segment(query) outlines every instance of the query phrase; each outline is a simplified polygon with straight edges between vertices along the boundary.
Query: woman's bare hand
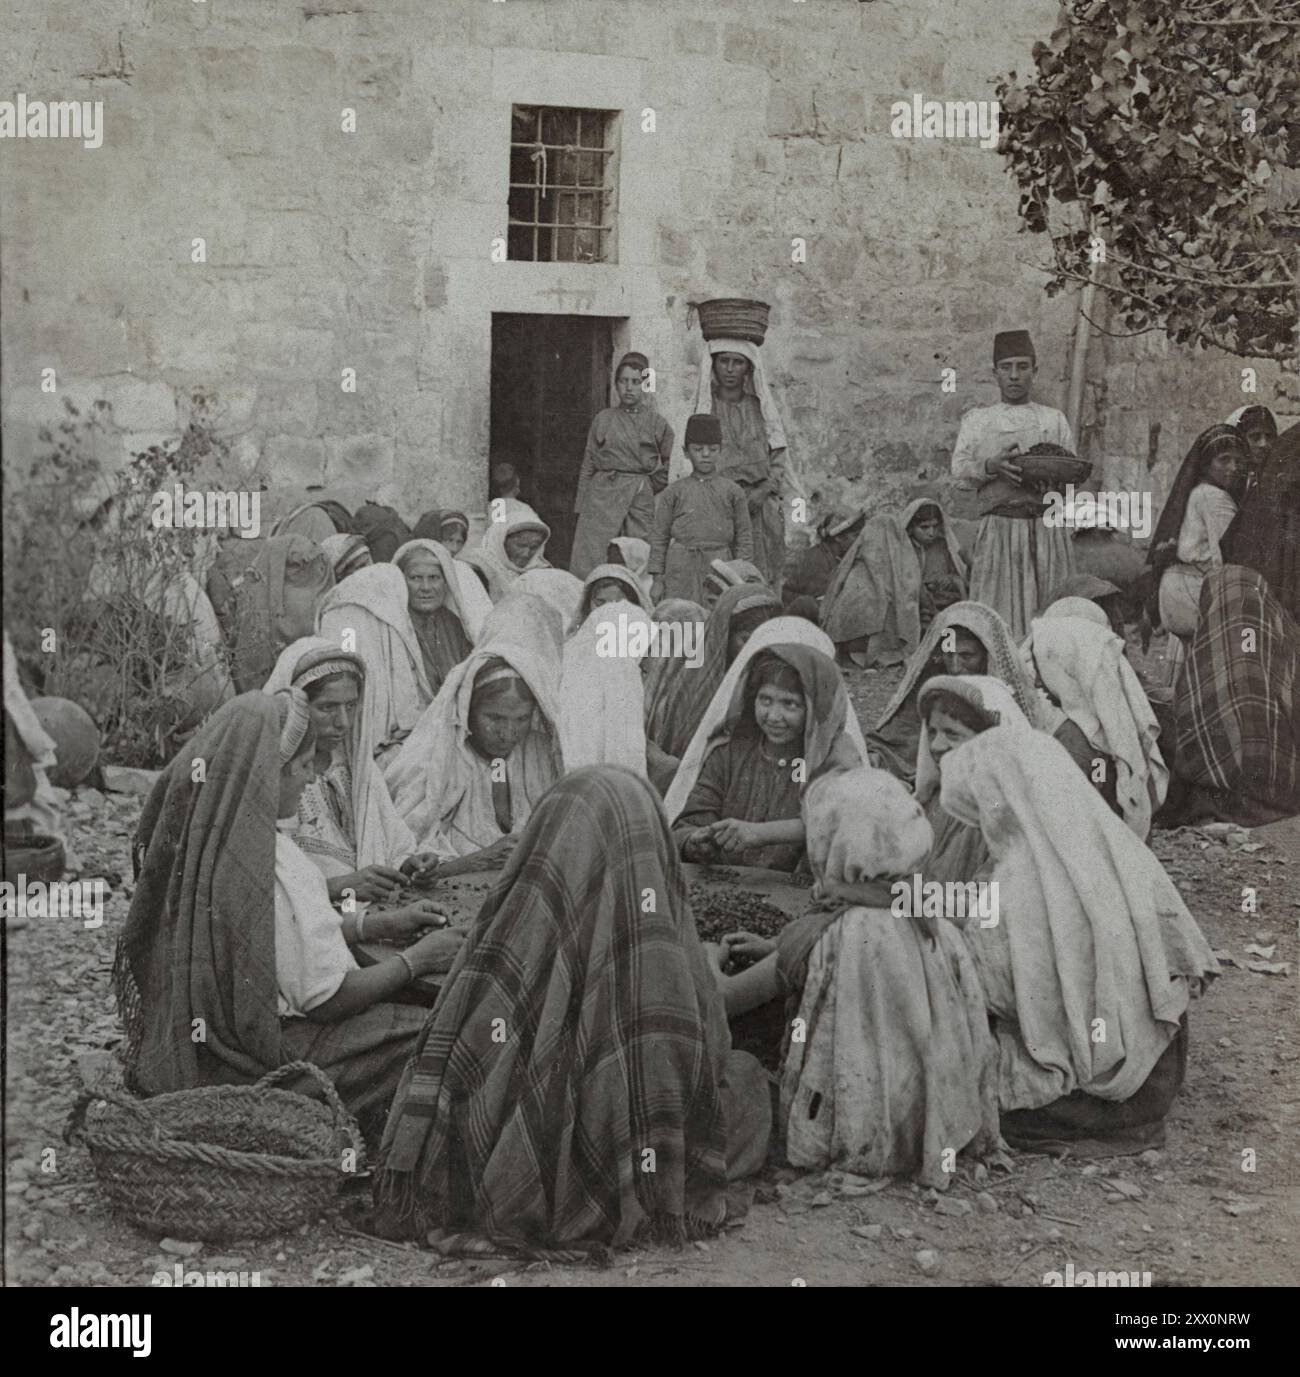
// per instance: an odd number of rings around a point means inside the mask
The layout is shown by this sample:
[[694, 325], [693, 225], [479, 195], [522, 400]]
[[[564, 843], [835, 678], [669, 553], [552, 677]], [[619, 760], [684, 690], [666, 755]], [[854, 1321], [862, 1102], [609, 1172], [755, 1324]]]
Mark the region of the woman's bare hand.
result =
[[405, 949], [405, 955], [420, 976], [445, 972], [450, 969], [466, 937], [462, 930], [448, 928], [426, 935]]

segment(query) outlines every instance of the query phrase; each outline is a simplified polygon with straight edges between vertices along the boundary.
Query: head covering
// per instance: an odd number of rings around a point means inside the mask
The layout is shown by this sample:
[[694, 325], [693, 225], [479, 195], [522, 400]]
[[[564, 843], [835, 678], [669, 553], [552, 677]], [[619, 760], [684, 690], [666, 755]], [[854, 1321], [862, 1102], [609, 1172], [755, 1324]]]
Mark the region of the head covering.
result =
[[369, 547], [361, 535], [340, 533], [327, 537], [320, 545], [332, 565], [336, 584], [371, 562]]
[[449, 528], [460, 530], [462, 536], [468, 536], [470, 523], [467, 514], [461, 511], [448, 509], [441, 512], [440, 529], [440, 539], [444, 536]]
[[1104, 610], [1094, 601], [1084, 596], [1061, 596], [1052, 601], [1042, 614], [1043, 618], [1052, 619], [1065, 618], [1080, 619], [1109, 630], [1110, 622]]
[[[702, 637], [708, 614], [700, 604], [681, 598], [668, 598], [655, 605], [651, 614], [651, 620], [657, 624], [673, 623], [683, 626], [690, 624], [697, 628], [695, 634]], [[644, 702], [647, 708], [646, 716], [647, 724], [649, 719], [648, 705], [660, 699], [666, 682], [675, 676], [682, 666], [680, 661], [670, 656], [653, 656], [643, 663]]]
[[[281, 1056], [274, 941], [274, 867], [280, 780], [280, 725], [276, 702], [258, 691], [236, 697], [215, 712], [160, 775], [144, 807], [134, 845], [136, 881], [129, 914], [118, 945], [113, 978], [125, 1034], [125, 1081], [135, 1093], [154, 1094], [219, 1082], [252, 1080], [278, 1065]], [[204, 1039], [193, 1040], [194, 1019], [203, 1019]], [[195, 781], [193, 761], [203, 761], [202, 779]]]
[[657, 681], [653, 697], [648, 694], [646, 704], [646, 735], [666, 754], [679, 757], [689, 743], [726, 671], [732, 618], [744, 612], [764, 608], [774, 617], [780, 611], [780, 600], [772, 590], [760, 585], [743, 584], [729, 589], [723, 593], [705, 621], [701, 663], [698, 668], [689, 667], [683, 658], [670, 658], [665, 663], [672, 668]]
[[281, 650], [296, 638], [314, 632], [318, 610], [335, 582], [332, 564], [321, 548], [301, 535], [293, 534], [223, 542], [209, 581], [209, 591], [232, 654], [235, 685], [242, 691], [260, 687]]
[[[1146, 839], [1153, 815], [1165, 798], [1170, 774], [1158, 746], [1159, 724], [1138, 678], [1125, 657], [1123, 641], [1105, 626], [1059, 613], [1034, 620], [1026, 646], [1040, 683], [1095, 749], [1113, 758], [1116, 770], [1116, 798], [1124, 820], [1139, 837]], [[1083, 604], [1095, 612], [1096, 604]]]
[[1249, 457], [1248, 447], [1242, 434], [1232, 426], [1220, 424], [1210, 427], [1201, 433], [1193, 443], [1178, 471], [1153, 533], [1146, 561], [1158, 578], [1163, 569], [1177, 560], [1177, 548], [1188, 501], [1194, 488], [1202, 482], [1211, 460], [1220, 453], [1231, 453], [1244, 463]]
[[523, 571], [510, 562], [505, 550], [507, 536], [527, 530], [538, 530], [543, 536], [543, 542], [526, 567], [527, 571], [550, 567], [545, 558], [545, 545], [551, 530], [528, 505], [513, 499], [496, 499], [505, 501], [504, 520], [490, 519], [478, 547], [464, 553], [463, 560], [481, 571], [488, 580], [488, 590], [493, 602], [499, 601]]
[[[650, 607], [652, 603], [651, 592], [653, 576], [647, 571], [651, 552], [649, 542], [636, 537], [620, 536], [609, 541], [608, 545], [614, 547], [625, 566], [630, 570], [640, 586], [643, 596], [641, 600], [643, 605]], [[609, 561], [617, 564], [617, 559]]]
[[357, 532], [365, 538], [373, 559], [377, 563], [391, 561], [394, 551], [411, 537], [411, 530], [394, 508], [367, 501], [355, 514], [354, 521]]
[[751, 562], [743, 559], [729, 560], [715, 559], [710, 562], [710, 573], [705, 576], [704, 585], [709, 591], [720, 593], [727, 588], [746, 583], [758, 584], [766, 586], [766, 580], [760, 570]]
[[648, 613], [651, 605], [642, 586], [631, 569], [625, 565], [611, 564], [602, 564], [594, 567], [583, 582], [583, 591], [579, 617], [574, 620], [582, 621], [591, 611], [591, 596], [596, 584], [604, 580], [612, 580], [625, 589], [629, 600]]
[[306, 695], [299, 689], [290, 687], [276, 691], [273, 696], [277, 709], [280, 729], [279, 744], [279, 759], [282, 766], [294, 759], [302, 745], [310, 725], [310, 717]]
[[1016, 357], [1026, 357], [1037, 359], [1030, 334], [1027, 330], [1020, 329], [1000, 332], [994, 336], [993, 359], [995, 368], [1002, 359]]
[[413, 836], [398, 816], [374, 759], [373, 720], [366, 710], [366, 670], [361, 656], [340, 650], [337, 643], [319, 636], [294, 641], [281, 655], [263, 691], [274, 694], [290, 687], [300, 691], [321, 679], [344, 673], [358, 682], [359, 696], [348, 736], [341, 745], [350, 787], [349, 799], [353, 837], [348, 837], [325, 816], [306, 818], [304, 813], [325, 807], [322, 797], [307, 798], [322, 787], [320, 779], [308, 787], [299, 810], [300, 827], [294, 841], [328, 875], [347, 873], [373, 865], [397, 866], [416, 850]]
[[891, 624], [901, 645], [880, 647], [882, 652], [898, 648], [910, 656], [920, 642], [923, 563], [908, 528], [925, 509], [934, 508], [942, 521], [942, 538], [957, 576], [965, 587], [969, 572], [955, 533], [938, 502], [930, 498], [918, 498], [908, 504], [901, 513], [886, 513], [869, 520], [840, 563], [823, 598], [821, 623], [836, 644], [881, 635]]
[[1292, 618], [1300, 621], [1300, 426], [1293, 426], [1272, 444], [1262, 464], [1257, 482], [1247, 495], [1220, 544], [1226, 564], [1246, 565], [1263, 576], [1271, 593]]
[[704, 445], [722, 445], [722, 429], [720, 420], [711, 413], [693, 414], [688, 420], [685, 430], [684, 444], [688, 446], [693, 444]]
[[823, 539], [832, 539], [845, 534], [858, 524], [865, 521], [867, 512], [860, 508], [849, 511], [836, 510], [826, 515], [818, 525]]
[[510, 591], [538, 598], [558, 613], [561, 638], [569, 633], [578, 622], [583, 596], [583, 582], [566, 570], [547, 568], [529, 569], [514, 583]]
[[1275, 438], [1278, 434], [1277, 419], [1268, 407], [1261, 405], [1249, 405], [1238, 408], [1226, 418], [1225, 424], [1233, 426], [1245, 436], [1260, 430]]
[[[726, 1212], [728, 1117], [723, 1083], [741, 1075], [744, 1056], [730, 1055], [725, 1013], [691, 918], [680, 861], [651, 787], [625, 770], [593, 766], [561, 779], [539, 805], [469, 933], [388, 1120], [380, 1161], [377, 1200], [420, 1238], [429, 1227], [473, 1228], [505, 1245], [558, 1248], [583, 1244], [625, 1245], [644, 1231], [671, 1238], [720, 1225]], [[755, 1101], [754, 1147], [760, 1162], [768, 1126], [761, 1095]], [[504, 1044], [494, 1045], [489, 1032], [500, 1021], [513, 1032]], [[655, 1172], [632, 1169], [647, 1149], [655, 1153]], [[647, 912], [645, 894], [658, 896]]]
[[411, 532], [412, 539], [426, 539], [436, 541], [440, 541], [443, 516], [441, 509], [435, 507], [427, 510], [421, 514]]
[[[1177, 682], [1174, 698], [1177, 738], [1175, 773], [1183, 782], [1216, 795], [1223, 815], [1250, 817], [1252, 804], [1290, 817], [1300, 810], [1300, 629], [1256, 570], [1230, 565], [1207, 575], [1201, 587], [1197, 631]], [[1248, 642], [1254, 651], [1242, 653]]]
[[298, 534], [321, 545], [335, 534], [352, 534], [354, 522], [351, 514], [341, 503], [332, 499], [322, 499], [301, 503], [274, 521], [267, 533], [272, 536]]
[[478, 577], [463, 564], [455, 561], [450, 551], [436, 538], [415, 537], [397, 548], [391, 561], [400, 568], [416, 551], [425, 551], [437, 561], [447, 586], [447, 597], [444, 605], [457, 615], [470, 641], [476, 641], [486, 617], [491, 610], [492, 604]]
[[869, 760], [856, 714], [851, 708], [842, 676], [834, 662], [834, 647], [824, 633], [805, 619], [780, 616], [763, 623], [754, 633], [718, 685], [684, 751], [669, 753], [682, 755], [680, 765], [665, 798], [665, 810], [672, 824], [683, 811], [708, 755], [745, 725], [746, 691], [752, 662], [764, 651], [769, 651], [798, 672], [808, 706], [804, 732], [803, 757], [807, 781], [827, 769], [852, 768]]
[[1010, 690], [1019, 708], [1033, 726], [1043, 728], [1053, 719], [1045, 702], [1034, 686], [1008, 626], [994, 610], [980, 603], [963, 601], [946, 608], [936, 617], [919, 648], [909, 661], [899, 685], [876, 726], [880, 730], [898, 713], [941, 651], [941, 641], [947, 630], [965, 631], [980, 641], [987, 653], [986, 674], [1002, 681]]
[[1054, 587], [1049, 598], [1048, 606], [1063, 599], [1095, 601], [1121, 593], [1120, 587], [1114, 583], [1090, 573], [1078, 573], [1062, 581]]
[[940, 769], [930, 751], [928, 715], [933, 698], [940, 693], [949, 693], [964, 700], [979, 711], [996, 719], [996, 725], [1030, 726], [1028, 720], [1007, 686], [1000, 680], [985, 675], [953, 676], [944, 674], [934, 676], [923, 683], [918, 693], [917, 706], [922, 726], [918, 745], [915, 796], [924, 805], [933, 797], [940, 783]]
[[643, 682], [640, 657], [609, 651], [628, 647], [627, 637], [635, 626], [650, 627], [650, 617], [640, 604], [622, 600], [594, 607], [564, 646], [559, 693], [560, 713], [558, 724], [561, 752], [567, 771], [590, 765], [621, 765], [644, 777], [646, 773]]
[[855, 902], [855, 887], [875, 879], [891, 879], [915, 873], [929, 851], [933, 834], [921, 808], [903, 784], [887, 772], [865, 766], [824, 776], [809, 785], [804, 800], [808, 855], [817, 883], [814, 897]]
[[[1127, 1100], [1139, 1090], [1177, 1031], [1192, 993], [1219, 969], [1208, 944], [1159, 861], [1108, 807], [1059, 743], [1022, 727], [998, 726], [967, 741], [944, 757], [940, 802], [946, 812], [981, 829], [995, 861], [999, 923], [968, 932], [1000, 1043], [999, 1099], [1002, 1110], [1037, 1108], [1078, 1090], [1107, 1101]], [[1095, 1037], [1098, 1018], [1105, 1037]]]
[[360, 710], [368, 717], [366, 729], [375, 753], [383, 759], [390, 758], [433, 696], [424, 665], [423, 654], [408, 612], [409, 591], [403, 574], [393, 563], [376, 563], [354, 573], [334, 589], [321, 610], [319, 635], [334, 646], [356, 651], [367, 671], [367, 687]]
[[642, 353], [635, 351], [628, 351], [619, 360], [616, 366], [616, 374], [625, 367], [632, 367], [642, 371], [648, 369], [650, 365], [647, 357]]
[[[556, 736], [560, 651], [556, 612], [536, 597], [517, 592], [493, 609], [473, 653], [451, 671], [432, 703], [424, 710], [397, 756], [385, 772], [394, 803], [422, 849], [432, 849], [445, 856], [470, 854], [491, 843], [459, 834], [457, 815], [464, 805], [477, 809], [483, 802], [484, 763], [469, 743], [470, 713], [478, 672], [488, 665], [505, 664], [523, 680], [536, 702], [531, 730], [506, 763], [515, 828], [523, 824], [538, 799], [563, 770]], [[486, 807], [491, 812], [490, 785], [486, 792]]]

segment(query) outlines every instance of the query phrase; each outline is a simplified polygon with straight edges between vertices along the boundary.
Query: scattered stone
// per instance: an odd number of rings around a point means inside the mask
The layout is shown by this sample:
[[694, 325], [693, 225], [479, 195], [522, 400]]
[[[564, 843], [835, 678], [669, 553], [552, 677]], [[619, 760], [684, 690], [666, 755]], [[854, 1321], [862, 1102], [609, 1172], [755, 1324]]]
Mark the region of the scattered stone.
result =
[[934, 1276], [939, 1272], [941, 1264], [939, 1254], [931, 1249], [923, 1249], [916, 1252], [914, 1260], [919, 1270], [926, 1276]]
[[75, 803], [87, 805], [91, 809], [102, 809], [106, 802], [104, 794], [96, 788], [90, 787], [82, 787], [77, 789]]
[[969, 1202], [963, 1199], [946, 1197], [942, 1197], [935, 1202], [935, 1213], [945, 1216], [954, 1217], [965, 1217], [974, 1213], [974, 1206]]
[[973, 1179], [978, 1184], [984, 1184], [988, 1178], [988, 1168], [982, 1163], [975, 1163], [973, 1170]]
[[1126, 1199], [1140, 1199], [1144, 1192], [1134, 1183], [1122, 1178], [1113, 1178], [1108, 1183], [1108, 1188]]
[[1257, 1212], [1263, 1209], [1262, 1203], [1256, 1202], [1234, 1201], [1223, 1205], [1224, 1212], [1230, 1216], [1237, 1217]]
[[1081, 1174], [1085, 1177], [1094, 1177], [1100, 1175], [1101, 1169], [1097, 1164], [1093, 1163], [1083, 1167]]
[[1275, 935], [1270, 931], [1261, 931], [1254, 934], [1254, 942], [1262, 944], [1268, 944], [1275, 941]]
[[883, 1231], [883, 1226], [879, 1224], [853, 1226], [849, 1231], [852, 1235], [872, 1241], [877, 1241], [881, 1238]]
[[811, 1200], [809, 1205], [813, 1208], [823, 1208], [834, 1204], [834, 1196], [827, 1190], [823, 1190], [816, 1193]]
[[275, 1261], [283, 1263], [283, 1262], [287, 1261], [287, 1256], [285, 1252], [281, 1251], [275, 1254]]
[[182, 1241], [164, 1237], [158, 1245], [161, 1252], [175, 1257], [188, 1258], [198, 1256], [202, 1251], [203, 1243], [196, 1241]]
[[1153, 1167], [1159, 1164], [1162, 1159], [1161, 1153], [1153, 1148], [1145, 1151], [1140, 1155], [1139, 1159], [1142, 1164], [1148, 1167]]
[[978, 1209], [982, 1212], [991, 1214], [997, 1212], [999, 1208], [997, 1199], [990, 1192], [982, 1191], [977, 1194], [975, 1199]]
[[231, 1255], [216, 1255], [206, 1259], [208, 1267], [214, 1270], [238, 1270], [246, 1267], [247, 1261], [246, 1257]]
[[1273, 962], [1258, 959], [1246, 961], [1246, 968], [1252, 972], [1265, 975], [1289, 976], [1291, 967], [1289, 962]]
[[40, 1242], [46, 1236], [46, 1227], [43, 1219], [37, 1218], [25, 1224], [22, 1229], [22, 1236], [26, 1241], [34, 1243]]
[[846, 1175], [838, 1189], [841, 1195], [848, 1198], [860, 1197], [877, 1193], [887, 1188], [890, 1183], [890, 1178], [882, 1178], [872, 1179], [851, 1175]]
[[1265, 960], [1271, 960], [1276, 951], [1276, 944], [1270, 944], [1266, 946], [1253, 942], [1244, 944], [1244, 951], [1249, 955], [1256, 956]]
[[891, 1226], [891, 1234], [897, 1240], [904, 1240], [911, 1239], [914, 1235], [913, 1231], [909, 1228], [897, 1226]]
[[[104, 765], [102, 769], [103, 778], [107, 790], [114, 793], [135, 795], [147, 798], [161, 771], [139, 769], [128, 767]], [[83, 798], [89, 791], [81, 790], [78, 795]]]
[[811, 1207], [808, 1201], [793, 1197], [787, 1197], [781, 1201], [781, 1211], [787, 1215], [796, 1215], [809, 1212]]
[[368, 1282], [373, 1278], [374, 1272], [373, 1266], [368, 1263], [358, 1267], [350, 1269], [339, 1274], [335, 1285], [342, 1286], [355, 1286]]

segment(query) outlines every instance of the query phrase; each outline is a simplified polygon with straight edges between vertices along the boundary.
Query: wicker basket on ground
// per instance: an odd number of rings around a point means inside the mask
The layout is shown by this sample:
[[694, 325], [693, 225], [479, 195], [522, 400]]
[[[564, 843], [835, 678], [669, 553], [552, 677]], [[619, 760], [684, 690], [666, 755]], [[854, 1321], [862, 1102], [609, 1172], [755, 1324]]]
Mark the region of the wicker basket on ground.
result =
[[[214, 1242], [286, 1233], [329, 1206], [352, 1170], [364, 1167], [364, 1148], [357, 1128], [328, 1079], [312, 1064], [296, 1062], [279, 1067], [253, 1085], [208, 1086], [137, 1100], [116, 1092], [96, 1091], [80, 1098], [65, 1129], [65, 1139], [88, 1147], [97, 1178], [113, 1209], [148, 1234]], [[275, 1087], [300, 1075], [317, 1081], [327, 1103]]]
[[725, 298], [706, 301], [696, 304], [701, 330], [706, 341], [718, 338], [728, 338], [744, 340], [759, 346], [763, 344], [768, 326], [770, 308], [768, 304], [759, 300]]

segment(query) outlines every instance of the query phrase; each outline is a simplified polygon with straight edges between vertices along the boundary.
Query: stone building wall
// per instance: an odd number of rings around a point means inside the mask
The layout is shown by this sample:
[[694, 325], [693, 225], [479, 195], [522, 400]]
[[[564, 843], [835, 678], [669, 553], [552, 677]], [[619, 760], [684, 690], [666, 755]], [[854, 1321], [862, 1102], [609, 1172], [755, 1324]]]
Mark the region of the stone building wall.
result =
[[[13, 0], [4, 87], [40, 99], [103, 99], [105, 134], [98, 150], [60, 141], [6, 141], [0, 152], [7, 189], [0, 210], [5, 468], [34, 454], [37, 428], [60, 416], [62, 398], [111, 403], [110, 459], [177, 432], [202, 394], [249, 482], [321, 483], [347, 497], [377, 496], [413, 513], [434, 500], [482, 512], [486, 495], [491, 313], [502, 310], [618, 317], [615, 343], [648, 351], [659, 373], [660, 406], [679, 429], [694, 396], [703, 340], [687, 326], [688, 302], [722, 294], [762, 295], [774, 308], [764, 359], [783, 402], [792, 451], [811, 488], [875, 501], [944, 473], [961, 411], [995, 398], [988, 353], [995, 329], [1028, 325], [1040, 345], [1040, 399], [1065, 405], [1075, 306], [1042, 294], [1038, 243], [1016, 232], [1015, 191], [995, 151], [968, 143], [892, 139], [889, 106], [900, 98], [983, 99], [1053, 26], [1056, 0], [974, 5], [964, 0], [656, 0], [641, 4], [591, 0], [330, 0], [82, 1]], [[491, 240], [503, 233], [511, 103], [573, 104], [622, 109], [618, 263], [589, 266], [491, 262]], [[1189, 360], [1160, 341], [1095, 340], [1084, 414], [1092, 453], [1119, 474], [1148, 461], [1151, 426], [1160, 425], [1157, 460], [1181, 453], [1190, 434], [1239, 403], [1236, 361]], [[56, 369], [57, 394], [40, 391], [41, 369]], [[957, 391], [940, 391], [941, 368], [957, 369]], [[791, 263], [793, 239], [807, 241], [807, 263]], [[356, 393], [341, 390], [342, 369], [357, 369]], [[356, 133], [341, 132], [343, 108], [357, 111]], [[1263, 369], [1262, 393], [1276, 391], [1277, 369]], [[207, 262], [190, 261], [194, 239], [205, 239]]]

